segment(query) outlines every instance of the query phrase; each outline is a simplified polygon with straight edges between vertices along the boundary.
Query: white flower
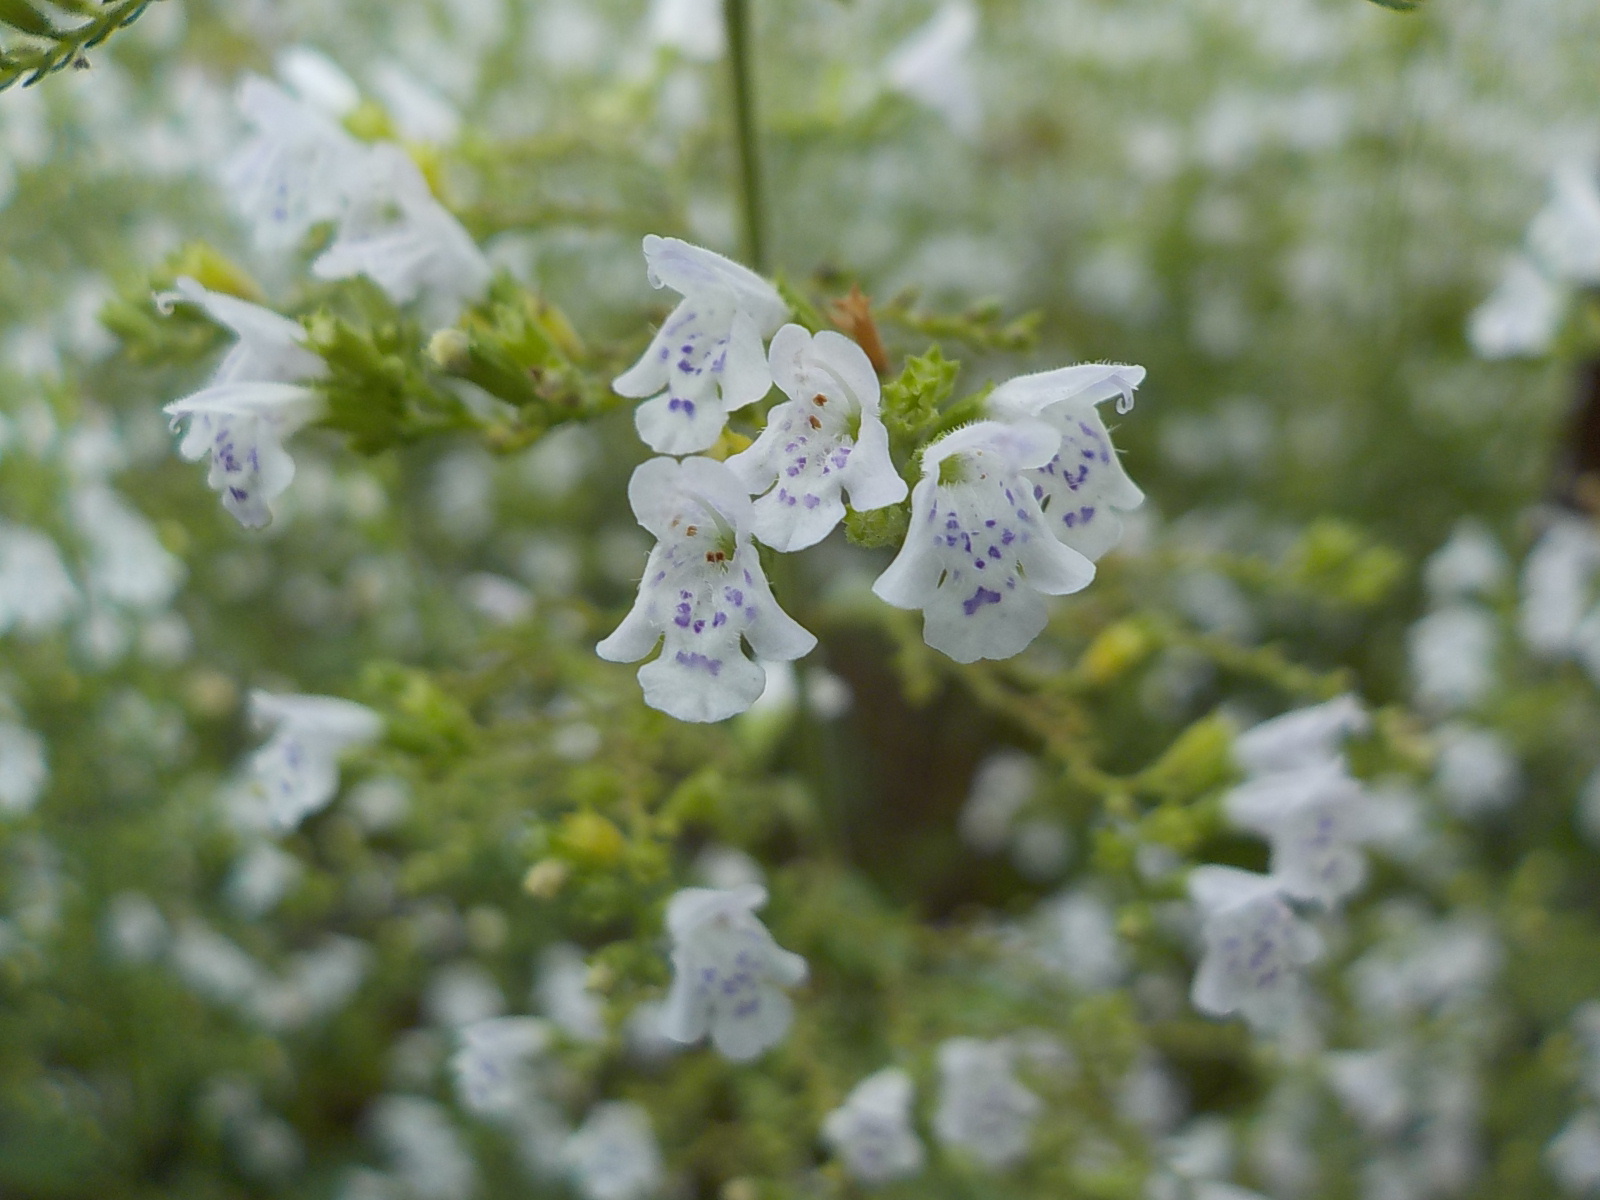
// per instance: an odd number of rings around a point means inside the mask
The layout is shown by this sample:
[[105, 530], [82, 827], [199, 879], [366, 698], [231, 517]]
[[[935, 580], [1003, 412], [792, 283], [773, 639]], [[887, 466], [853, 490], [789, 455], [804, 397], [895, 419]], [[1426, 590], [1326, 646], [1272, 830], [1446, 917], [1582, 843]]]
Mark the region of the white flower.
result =
[[365, 169], [366, 148], [327, 115], [266, 80], [253, 76], [245, 78], [238, 95], [238, 106], [255, 131], [247, 143], [223, 165], [223, 181], [263, 248], [288, 248], [298, 243], [314, 225], [342, 217]]
[[1588, 1108], [1575, 1114], [1545, 1148], [1545, 1162], [1564, 1190], [1573, 1195], [1592, 1195], [1600, 1186], [1600, 1113]]
[[821, 1126], [822, 1136], [854, 1178], [868, 1186], [916, 1176], [924, 1166], [925, 1151], [912, 1126], [913, 1081], [905, 1071], [887, 1067], [859, 1082], [841, 1106], [828, 1113]]
[[1015, 378], [998, 387], [987, 399], [988, 412], [1004, 421], [1039, 417], [1061, 433], [1060, 445], [1051, 461], [1022, 473], [1032, 483], [1034, 497], [1059, 541], [1096, 561], [1121, 541], [1122, 521], [1118, 511], [1136, 508], [1144, 501], [1143, 493], [1127, 476], [1096, 407], [1101, 402], [1116, 396], [1119, 412], [1126, 413], [1133, 405], [1133, 393], [1146, 376], [1143, 367], [1124, 364], [1084, 364]]
[[550, 1044], [549, 1025], [540, 1019], [527, 1017], [498, 1017], [474, 1021], [457, 1028], [458, 1048], [449, 1061], [458, 1100], [469, 1112], [486, 1117], [502, 1117], [526, 1106], [537, 1094], [533, 1068]]
[[394, 1172], [403, 1183], [403, 1193], [415, 1200], [468, 1200], [475, 1188], [475, 1166], [445, 1110], [435, 1102], [417, 1096], [388, 1095], [375, 1102], [371, 1117], [374, 1132], [393, 1163]]
[[30, 636], [41, 634], [57, 627], [80, 604], [80, 595], [67, 570], [55, 543], [47, 536], [34, 530], [0, 521], [0, 634], [14, 628]]
[[323, 412], [324, 402], [317, 393], [300, 382], [321, 377], [327, 368], [320, 358], [302, 346], [306, 331], [297, 323], [256, 305], [204, 288], [190, 278], [179, 279], [176, 291], [156, 298], [165, 310], [180, 300], [199, 305], [213, 321], [229, 328], [239, 337], [205, 389], [165, 406], [175, 428], [184, 417], [190, 419], [178, 451], [189, 462], [210, 455], [209, 485], [220, 493], [224, 505], [245, 527], [264, 527], [271, 519], [271, 503], [286, 490], [294, 475], [294, 463], [281, 444], [286, 438]]
[[1516, 357], [1536, 357], [1549, 351], [1559, 330], [1567, 302], [1567, 289], [1554, 282], [1526, 257], [1518, 256], [1509, 262], [1494, 292], [1469, 316], [1468, 337], [1476, 354], [1483, 359], [1494, 360]]
[[1554, 172], [1550, 198], [1531, 224], [1528, 237], [1530, 247], [1542, 265], [1558, 279], [1584, 285], [1600, 285], [1600, 182], [1592, 164], [1568, 163]]
[[981, 421], [949, 433], [923, 450], [923, 476], [913, 492], [911, 526], [898, 556], [872, 586], [877, 596], [896, 607], [924, 610], [924, 641], [959, 662], [1009, 657], [1024, 649], [1045, 626], [1048, 615], [1043, 596], [1074, 593], [1094, 578], [1093, 562], [1054, 538], [1023, 473], [1051, 462], [1061, 443], [1060, 431], [1042, 421]]
[[16, 723], [0, 721], [0, 817], [21, 815], [33, 810], [49, 778], [49, 771], [44, 740], [36, 732]]
[[1254, 726], [1237, 737], [1233, 747], [1235, 760], [1248, 772], [1254, 775], [1315, 765], [1337, 755], [1339, 745], [1347, 736], [1365, 731], [1371, 723], [1359, 700], [1352, 695], [1346, 694], [1319, 705], [1295, 710]]
[[999, 853], [1011, 838], [1016, 817], [1039, 789], [1040, 773], [1036, 759], [1020, 750], [1006, 748], [991, 753], [980, 762], [973, 774], [966, 799], [958, 819], [958, 829], [963, 842], [985, 854]]
[[273, 311], [228, 294], [207, 289], [190, 277], [179, 277], [174, 291], [158, 294], [155, 302], [161, 311], [169, 314], [176, 303], [189, 303], [201, 308], [211, 321], [228, 329], [238, 339], [211, 377], [210, 385], [244, 382], [300, 382], [324, 376], [327, 364], [304, 346], [306, 331], [300, 324]]
[[1323, 1061], [1329, 1085], [1349, 1113], [1370, 1134], [1381, 1136], [1398, 1132], [1412, 1116], [1413, 1109], [1406, 1080], [1406, 1054], [1402, 1048], [1393, 1046], [1373, 1050], [1326, 1053]]
[[308, 46], [297, 45], [286, 48], [277, 55], [274, 64], [277, 75], [286, 82], [307, 102], [335, 119], [342, 119], [358, 107], [360, 102], [359, 89], [340, 67], [324, 54]]
[[1458, 522], [1448, 541], [1426, 561], [1424, 575], [1430, 597], [1437, 602], [1494, 593], [1509, 574], [1507, 559], [1499, 543], [1490, 531], [1471, 517]]
[[152, 523], [115, 491], [102, 483], [76, 488], [70, 497], [73, 520], [88, 545], [84, 575], [90, 597], [145, 611], [161, 609], [171, 600], [186, 574], [182, 563], [164, 548]]
[[765, 279], [716, 253], [676, 239], [648, 235], [643, 243], [649, 281], [656, 288], [668, 288], [684, 296], [637, 363], [612, 383], [619, 396], [648, 399], [635, 410], [636, 427], [642, 439], [656, 452], [679, 455], [706, 449], [720, 436], [728, 414], [767, 395], [773, 380], [762, 341], [774, 334], [789, 314], [788, 305]]
[[793, 1020], [792, 1003], [780, 988], [801, 984], [808, 974], [804, 958], [780, 948], [753, 912], [766, 903], [766, 889], [752, 885], [727, 890], [691, 888], [678, 891], [668, 905], [666, 920], [673, 942], [674, 979], [661, 1020], [661, 1031], [675, 1042], [692, 1043], [709, 1033], [717, 1050], [732, 1061], [751, 1060], [784, 1038]]
[[967, 60], [978, 29], [978, 12], [970, 0], [949, 0], [931, 19], [906, 38], [885, 60], [883, 72], [891, 87], [936, 111], [959, 136], [970, 138], [977, 136], [982, 122], [981, 106], [971, 68]]
[[727, 461], [753, 494], [763, 493], [755, 502], [754, 535], [780, 552], [802, 549], [822, 540], [846, 514], [841, 492], [849, 490], [851, 506], [864, 512], [903, 500], [908, 490], [889, 457], [887, 430], [879, 416], [880, 389], [877, 377], [862, 347], [840, 333], [824, 331], [814, 336], [799, 325], [789, 324], [779, 330], [770, 344], [770, 368], [774, 382], [789, 399], [770, 410], [766, 427], [750, 447]]
[[1042, 1101], [1015, 1078], [1012, 1067], [1013, 1047], [1006, 1041], [986, 1041], [965, 1037], [946, 1040], [937, 1047], [941, 1081], [939, 1106], [934, 1119], [934, 1132], [943, 1145], [964, 1151], [990, 1170], [999, 1170], [1017, 1164], [1026, 1154], [1033, 1125], [1042, 1108]]
[[1595, 578], [1600, 571], [1600, 534], [1590, 522], [1577, 517], [1563, 517], [1552, 524], [1541, 537], [1524, 562], [1519, 629], [1524, 640], [1534, 652], [1553, 659], [1575, 653], [1585, 616], [1596, 605]]
[[1116, 928], [1116, 914], [1102, 898], [1090, 891], [1080, 888], [1042, 900], [1029, 920], [1030, 949], [1041, 964], [1065, 976], [1075, 987], [1087, 991], [1097, 991], [1116, 986], [1126, 974], [1127, 962]]
[[642, 1200], [659, 1189], [663, 1175], [661, 1158], [648, 1114], [640, 1105], [624, 1102], [597, 1104], [580, 1127], [566, 1139], [560, 1154], [577, 1189], [588, 1200]]
[[1452, 811], [1468, 819], [1501, 811], [1513, 802], [1521, 786], [1520, 770], [1513, 751], [1504, 738], [1495, 731], [1453, 723], [1438, 730], [1440, 749], [1433, 779]]
[[1238, 1012], [1257, 1028], [1279, 1028], [1291, 1014], [1299, 998], [1300, 971], [1320, 954], [1320, 941], [1286, 904], [1279, 879], [1221, 866], [1201, 866], [1189, 876], [1189, 892], [1202, 914], [1201, 936], [1206, 947], [1191, 989], [1191, 1000], [1201, 1011], [1220, 1016]]
[[255, 726], [273, 731], [269, 741], [252, 755], [247, 769], [264, 802], [261, 813], [266, 828], [282, 833], [294, 829], [305, 817], [324, 808], [338, 790], [339, 758], [347, 749], [377, 741], [384, 727], [381, 718], [368, 708], [343, 699], [310, 695], [277, 695], [256, 689], [250, 693], [250, 715]]
[[1260, 776], [1231, 790], [1223, 801], [1228, 818], [1236, 825], [1260, 833], [1271, 842], [1271, 873], [1286, 894], [1332, 907], [1359, 888], [1366, 876], [1366, 862], [1359, 846], [1372, 835], [1366, 792], [1360, 783], [1348, 775], [1341, 760], [1331, 759], [1317, 765]]
[[723, 0], [652, 0], [649, 16], [649, 35], [656, 44], [673, 48], [687, 58], [698, 62], [712, 62], [721, 57], [726, 49], [723, 13]]
[[582, 1042], [601, 1042], [606, 1037], [602, 999], [588, 988], [588, 970], [579, 948], [568, 943], [558, 943], [547, 948], [542, 956], [537, 991], [541, 1005], [552, 1022], [570, 1037]]
[[638, 661], [662, 641], [661, 655], [638, 671], [646, 703], [683, 721], [719, 721], [748, 709], [763, 691], [766, 672], [740, 649], [743, 637], [758, 658], [788, 662], [809, 652], [816, 640], [779, 608], [770, 591], [750, 535], [754, 515], [746, 489], [725, 465], [703, 457], [677, 461], [659, 457], [636, 468], [629, 485], [629, 499], [639, 523], [656, 537], [635, 604], [620, 626], [596, 648], [608, 661]]
[[372, 279], [397, 306], [421, 299], [423, 315], [438, 325], [453, 322], [464, 304], [479, 298], [489, 285], [493, 272], [478, 246], [456, 218], [435, 199], [421, 170], [405, 151], [393, 144], [379, 144], [370, 148], [364, 176], [344, 216], [334, 242], [312, 264], [312, 273], [322, 279], [341, 279], [363, 274]]
[[1408, 655], [1417, 698], [1423, 708], [1448, 712], [1470, 707], [1487, 696], [1495, 680], [1493, 660], [1499, 631], [1493, 615], [1479, 605], [1457, 603], [1442, 608], [1418, 620], [1407, 633]]

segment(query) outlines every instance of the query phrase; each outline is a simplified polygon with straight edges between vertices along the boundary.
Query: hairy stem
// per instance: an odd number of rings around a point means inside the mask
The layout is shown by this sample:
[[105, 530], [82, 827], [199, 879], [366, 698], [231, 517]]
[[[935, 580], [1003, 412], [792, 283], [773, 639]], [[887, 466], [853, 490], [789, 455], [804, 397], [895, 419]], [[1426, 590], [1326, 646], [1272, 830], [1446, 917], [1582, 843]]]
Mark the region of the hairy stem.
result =
[[724, 11], [731, 67], [739, 161], [745, 258], [755, 270], [763, 273], [767, 270], [760, 155], [756, 131], [748, 0], [725, 0]]

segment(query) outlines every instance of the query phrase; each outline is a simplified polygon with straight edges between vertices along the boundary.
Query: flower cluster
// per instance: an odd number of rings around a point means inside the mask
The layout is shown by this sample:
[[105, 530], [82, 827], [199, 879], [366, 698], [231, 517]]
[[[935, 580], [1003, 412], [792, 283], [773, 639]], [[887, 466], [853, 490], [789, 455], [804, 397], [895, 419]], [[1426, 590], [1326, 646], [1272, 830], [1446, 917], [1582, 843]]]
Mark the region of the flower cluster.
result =
[[[716, 721], [747, 710], [765, 686], [765, 669], [742, 653], [741, 638], [763, 659], [787, 661], [808, 653], [815, 641], [777, 608], [751, 540], [786, 553], [825, 539], [846, 515], [845, 497], [858, 512], [901, 503], [908, 490], [890, 455], [877, 375], [864, 349], [841, 334], [782, 324], [788, 306], [766, 280], [715, 253], [674, 239], [651, 236], [643, 241], [649, 280], [683, 297], [636, 364], [613, 382], [618, 394], [643, 399], [634, 416], [639, 434], [652, 449], [675, 456], [709, 448], [722, 434], [730, 413], [763, 398], [775, 383], [785, 398], [772, 407], [755, 442], [723, 463], [707, 458], [651, 460], [637, 469], [629, 490], [635, 516], [656, 538], [632, 613], [597, 650], [612, 661], [635, 661], [662, 644], [661, 655], [638, 672], [647, 703], [686, 721]], [[1028, 646], [1047, 623], [1045, 596], [1076, 592], [1094, 579], [1094, 562], [1121, 538], [1120, 515], [1144, 499], [1120, 465], [1096, 405], [1115, 396], [1125, 412], [1145, 372], [1136, 366], [1095, 364], [1018, 377], [986, 397], [986, 418], [941, 435], [921, 451], [922, 477], [911, 497], [910, 533], [898, 555], [873, 588], [889, 604], [925, 612], [925, 641], [960, 662], [1009, 657]]]
[[1203, 866], [1190, 873], [1189, 891], [1201, 914], [1205, 953], [1193, 982], [1192, 999], [1198, 1008], [1218, 1016], [1237, 1012], [1259, 1028], [1278, 1028], [1293, 1014], [1299, 995], [1301, 971], [1320, 954], [1320, 940], [1292, 905], [1304, 901], [1330, 910], [1362, 885], [1367, 867], [1361, 847], [1380, 831], [1380, 812], [1362, 784], [1351, 775], [1339, 745], [1346, 736], [1366, 730], [1368, 719], [1358, 700], [1348, 695], [1259, 724], [1236, 738], [1234, 756], [1247, 777], [1224, 798], [1224, 811], [1232, 824], [1266, 838], [1271, 846], [1270, 873], [1264, 875], [1227, 867]]
[[[445, 324], [488, 288], [491, 272], [486, 259], [458, 221], [437, 199], [417, 163], [397, 143], [362, 143], [337, 120], [353, 103], [356, 87], [319, 55], [285, 60], [301, 96], [260, 77], [248, 76], [238, 91], [238, 108], [254, 132], [222, 169], [222, 180], [264, 250], [297, 247], [315, 227], [334, 222], [335, 238], [310, 267], [317, 279], [369, 278], [397, 305], [417, 304], [423, 318]], [[239, 339], [205, 388], [166, 407], [174, 423], [189, 421], [178, 450], [189, 461], [210, 457], [209, 482], [241, 524], [256, 529], [272, 520], [272, 504], [293, 481], [294, 463], [282, 445], [287, 436], [323, 415], [324, 403], [311, 385], [326, 373], [325, 364], [305, 347], [301, 325], [269, 310], [180, 278], [176, 291], [157, 297], [165, 312], [179, 302], [198, 305], [212, 321], [229, 329]]]

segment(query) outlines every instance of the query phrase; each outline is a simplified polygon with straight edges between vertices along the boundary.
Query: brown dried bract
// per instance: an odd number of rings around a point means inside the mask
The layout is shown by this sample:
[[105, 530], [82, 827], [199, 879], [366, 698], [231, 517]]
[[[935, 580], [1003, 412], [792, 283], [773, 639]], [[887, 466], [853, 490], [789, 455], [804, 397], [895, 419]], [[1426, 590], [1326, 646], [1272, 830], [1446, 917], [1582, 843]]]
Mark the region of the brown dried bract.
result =
[[852, 285], [850, 292], [831, 301], [828, 306], [828, 316], [838, 328], [858, 343], [866, 354], [874, 369], [880, 375], [887, 373], [890, 367], [890, 361], [871, 311], [871, 299], [861, 291], [858, 285]]

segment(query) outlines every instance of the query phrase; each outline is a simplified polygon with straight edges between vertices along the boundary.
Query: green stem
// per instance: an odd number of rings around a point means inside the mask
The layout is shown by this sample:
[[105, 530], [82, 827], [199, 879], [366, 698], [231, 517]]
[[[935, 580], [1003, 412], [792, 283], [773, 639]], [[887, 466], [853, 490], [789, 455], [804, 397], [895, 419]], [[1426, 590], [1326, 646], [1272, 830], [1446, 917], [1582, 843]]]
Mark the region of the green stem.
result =
[[755, 102], [752, 79], [748, 0], [724, 0], [724, 13], [731, 66], [739, 158], [745, 257], [752, 268], [763, 273], [767, 270], [760, 156], [756, 133]]

